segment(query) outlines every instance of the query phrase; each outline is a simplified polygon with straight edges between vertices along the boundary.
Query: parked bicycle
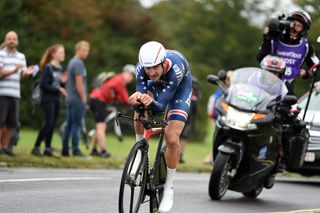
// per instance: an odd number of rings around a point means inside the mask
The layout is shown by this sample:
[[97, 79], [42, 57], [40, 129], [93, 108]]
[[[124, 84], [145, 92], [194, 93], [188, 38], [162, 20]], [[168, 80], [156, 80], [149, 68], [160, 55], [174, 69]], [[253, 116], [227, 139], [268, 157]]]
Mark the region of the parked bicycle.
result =
[[[126, 128], [127, 129], [134, 130], [134, 126], [133, 126], [132, 122], [131, 122], [127, 120], [121, 120], [121, 123], [120, 121], [118, 126], [117, 124], [117, 120], [118, 108], [116, 105], [109, 105], [106, 107], [106, 111], [110, 113], [108, 115], [105, 119], [105, 123], [107, 124], [107, 130], [112, 129], [113, 129], [114, 133], [118, 139], [119, 141], [123, 141], [123, 132], [121, 126], [125, 126]], [[95, 127], [88, 132], [88, 136], [91, 138], [95, 136], [96, 132], [96, 131]]]
[[[141, 204], [149, 202], [149, 206], [150, 212], [157, 212], [162, 197], [164, 185], [166, 178], [167, 172], [165, 158], [165, 147], [163, 146], [164, 132], [167, 122], [165, 119], [158, 121], [148, 113], [150, 119], [148, 120], [137, 119], [118, 113], [117, 118], [122, 118], [135, 121], [143, 125], [145, 129], [145, 139], [135, 143], [130, 152], [126, 160], [121, 179], [119, 195], [119, 213], [135, 213], [139, 211]], [[158, 147], [155, 156], [153, 167], [150, 165], [149, 152], [149, 142], [151, 135], [160, 133]], [[140, 161], [135, 162], [137, 155], [141, 155]], [[139, 119], [143, 114], [145, 112], [140, 112]]]

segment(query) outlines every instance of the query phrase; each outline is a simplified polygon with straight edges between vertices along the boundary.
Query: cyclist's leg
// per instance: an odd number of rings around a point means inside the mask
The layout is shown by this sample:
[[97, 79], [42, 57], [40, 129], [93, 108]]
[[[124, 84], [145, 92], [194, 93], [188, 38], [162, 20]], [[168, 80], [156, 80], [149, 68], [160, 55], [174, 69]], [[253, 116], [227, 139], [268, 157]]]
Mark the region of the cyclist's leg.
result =
[[[133, 124], [135, 125], [136, 137], [136, 142], [138, 142], [144, 139], [144, 127], [136, 122]], [[140, 150], [138, 150], [134, 161], [132, 167], [130, 175], [135, 175], [141, 160], [141, 156], [142, 154]], [[139, 115], [136, 111], [134, 114], [134, 118], [137, 119], [138, 119]], [[145, 114], [145, 118], [147, 118], [147, 114]]]
[[167, 128], [166, 126], [165, 135], [165, 139], [167, 146], [166, 158], [167, 166], [172, 169], [176, 168], [177, 163], [179, 159], [180, 151], [179, 144], [179, 140], [180, 136], [185, 124], [183, 121], [177, 120], [169, 120]]
[[178, 162], [180, 153], [179, 146], [179, 139], [188, 117], [190, 105], [192, 89], [191, 76], [185, 76], [185, 79], [182, 81], [173, 98], [170, 102], [168, 106], [168, 125], [165, 130], [165, 139], [167, 146], [166, 158], [167, 166], [167, 178], [164, 187], [163, 197], [159, 207], [159, 212], [166, 212], [170, 211], [173, 205], [173, 182], [175, 174], [177, 162]]

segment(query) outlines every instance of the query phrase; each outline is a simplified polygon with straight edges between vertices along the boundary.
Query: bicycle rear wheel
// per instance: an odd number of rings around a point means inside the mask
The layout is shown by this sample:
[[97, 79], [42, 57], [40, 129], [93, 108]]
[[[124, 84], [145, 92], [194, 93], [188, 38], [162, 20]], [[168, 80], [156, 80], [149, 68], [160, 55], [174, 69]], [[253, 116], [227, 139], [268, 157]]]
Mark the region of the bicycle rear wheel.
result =
[[156, 187], [156, 190], [151, 193], [150, 198], [150, 213], [158, 212], [158, 210], [163, 194], [163, 187], [166, 181], [167, 171], [166, 163], [165, 158], [165, 148], [160, 151], [159, 162], [158, 166], [155, 168], [154, 169], [154, 183]]
[[[134, 213], [138, 212], [141, 204], [145, 196], [145, 191], [148, 168], [147, 156], [144, 145], [139, 142], [134, 145], [129, 154], [124, 167], [121, 179], [119, 195], [119, 213]], [[138, 155], [141, 155], [140, 162], [135, 167], [134, 163]]]

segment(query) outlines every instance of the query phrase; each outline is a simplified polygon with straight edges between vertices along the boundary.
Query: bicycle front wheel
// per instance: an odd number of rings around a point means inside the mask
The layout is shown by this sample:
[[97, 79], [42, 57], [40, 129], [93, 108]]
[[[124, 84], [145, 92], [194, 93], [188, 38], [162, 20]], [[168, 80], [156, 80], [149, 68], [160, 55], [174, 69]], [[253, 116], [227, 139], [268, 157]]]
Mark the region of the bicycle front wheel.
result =
[[121, 179], [119, 195], [119, 213], [136, 213], [139, 209], [142, 202], [145, 196], [145, 191], [147, 175], [148, 168], [147, 165], [147, 157], [144, 145], [139, 142], [134, 145], [129, 154], [126, 161], [123, 171]]

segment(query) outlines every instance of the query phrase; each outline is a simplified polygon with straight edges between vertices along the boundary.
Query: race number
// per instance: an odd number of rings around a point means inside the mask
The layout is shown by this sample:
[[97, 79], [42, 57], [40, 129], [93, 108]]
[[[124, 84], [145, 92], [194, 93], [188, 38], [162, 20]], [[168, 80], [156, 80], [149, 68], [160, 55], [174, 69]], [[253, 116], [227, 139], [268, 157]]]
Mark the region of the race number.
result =
[[291, 76], [292, 72], [292, 68], [290, 67], [286, 67], [285, 74], [285, 76]]

